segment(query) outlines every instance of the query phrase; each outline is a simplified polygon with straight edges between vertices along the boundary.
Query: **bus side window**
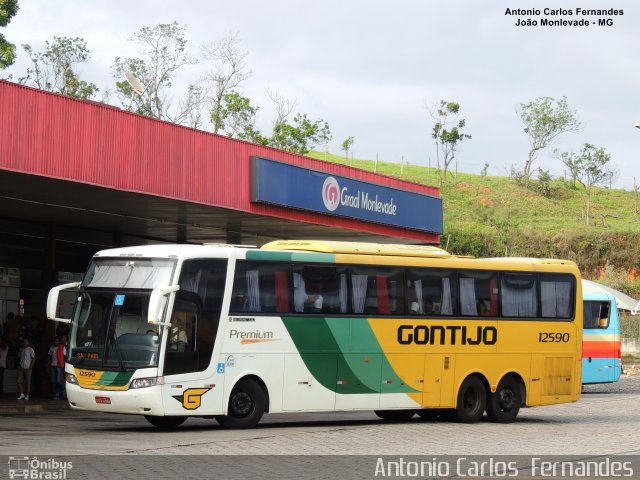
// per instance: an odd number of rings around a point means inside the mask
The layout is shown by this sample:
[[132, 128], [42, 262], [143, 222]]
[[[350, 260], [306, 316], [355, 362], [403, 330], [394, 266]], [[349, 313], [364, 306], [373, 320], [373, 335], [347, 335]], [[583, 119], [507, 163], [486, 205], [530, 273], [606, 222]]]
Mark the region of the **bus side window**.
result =
[[289, 285], [289, 266], [284, 264], [238, 261], [236, 267], [230, 308], [230, 312], [283, 313], [288, 312], [290, 308]]
[[292, 277], [293, 291], [293, 311], [297, 313], [348, 313], [348, 292], [347, 271], [342, 267], [319, 265], [294, 266]]
[[583, 302], [583, 313], [584, 317], [583, 328], [588, 329], [607, 329], [609, 325], [610, 309], [610, 303], [606, 301], [595, 301], [589, 300]]
[[449, 270], [423, 269], [409, 269], [407, 272], [407, 289], [406, 293], [407, 301], [407, 313], [410, 315], [425, 315], [429, 316], [434, 315], [450, 316], [454, 314], [455, 296], [452, 287], [454, 287], [453, 272]]
[[404, 269], [384, 267], [351, 267], [351, 307], [354, 314], [388, 315], [402, 315], [405, 311]]
[[573, 303], [575, 300], [575, 279], [573, 276], [564, 274], [539, 274], [540, 284], [541, 317], [545, 318], [566, 319], [572, 318], [573, 314]]
[[[498, 315], [498, 307], [499, 293], [496, 273], [491, 271], [468, 271], [460, 270], [459, 275], [460, 311], [463, 316], [473, 316], [477, 317], [488, 316], [494, 317]], [[502, 289], [502, 311], [505, 316], [527, 317], [536, 316], [537, 308], [537, 302], [535, 292], [535, 282], [531, 282], [530, 275], [524, 281], [518, 282], [518, 288], [515, 284], [515, 278], [511, 278], [514, 282], [508, 284], [503, 276]]]

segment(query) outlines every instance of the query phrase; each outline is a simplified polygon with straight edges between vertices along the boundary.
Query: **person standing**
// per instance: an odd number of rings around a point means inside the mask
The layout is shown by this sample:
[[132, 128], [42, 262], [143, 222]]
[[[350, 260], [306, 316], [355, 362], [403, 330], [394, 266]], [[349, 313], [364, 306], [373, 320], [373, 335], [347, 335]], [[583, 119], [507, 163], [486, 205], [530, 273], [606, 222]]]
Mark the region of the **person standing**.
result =
[[57, 364], [56, 368], [59, 388], [59, 394], [62, 398], [66, 399], [65, 376], [64, 369], [65, 371], [65, 361], [67, 353], [67, 339], [66, 335], [62, 335], [59, 343], [56, 350]]
[[61, 379], [61, 370], [58, 365], [58, 348], [60, 343], [59, 339], [55, 336], [53, 343], [50, 348], [48, 352], [49, 361], [48, 364], [49, 369], [53, 392], [53, 399], [58, 399], [60, 395], [62, 390]]
[[[19, 353], [19, 362], [17, 378], [17, 383], [20, 393], [18, 400], [29, 400], [30, 389], [31, 385], [31, 376], [33, 368], [35, 364], [35, 352], [32, 347], [28, 338], [23, 338], [23, 347]], [[23, 387], [26, 382], [26, 395]]]
[[0, 337], [0, 395], [4, 394], [4, 372], [6, 368], [6, 362], [9, 350], [8, 345], [4, 342], [4, 337]]

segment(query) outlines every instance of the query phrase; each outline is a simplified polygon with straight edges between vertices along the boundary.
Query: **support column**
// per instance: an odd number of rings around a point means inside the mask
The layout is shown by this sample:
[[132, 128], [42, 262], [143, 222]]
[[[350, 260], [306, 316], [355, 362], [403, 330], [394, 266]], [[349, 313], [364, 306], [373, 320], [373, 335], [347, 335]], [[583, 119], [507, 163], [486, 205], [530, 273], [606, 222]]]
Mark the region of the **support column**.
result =
[[42, 279], [42, 287], [44, 290], [48, 290], [57, 284], [56, 273], [56, 255], [55, 224], [51, 223], [47, 223], [44, 227], [45, 232], [44, 245], [44, 261]]
[[176, 239], [177, 243], [186, 243], [188, 239], [187, 236], [187, 226], [183, 224], [179, 224], [177, 228], [177, 232]]
[[238, 245], [242, 244], [242, 237], [240, 232], [227, 231], [226, 234], [226, 242], [227, 244]]

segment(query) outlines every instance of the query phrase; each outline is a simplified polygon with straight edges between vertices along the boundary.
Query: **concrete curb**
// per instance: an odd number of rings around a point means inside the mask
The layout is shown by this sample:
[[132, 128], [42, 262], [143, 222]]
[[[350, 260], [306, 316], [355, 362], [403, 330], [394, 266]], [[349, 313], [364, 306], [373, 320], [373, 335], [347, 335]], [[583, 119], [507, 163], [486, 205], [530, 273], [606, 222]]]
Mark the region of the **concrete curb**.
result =
[[66, 400], [61, 400], [45, 399], [38, 397], [32, 398], [28, 401], [16, 399], [15, 393], [10, 394], [6, 394], [0, 398], [0, 415], [38, 414], [51, 411], [56, 411], [69, 410], [70, 406]]

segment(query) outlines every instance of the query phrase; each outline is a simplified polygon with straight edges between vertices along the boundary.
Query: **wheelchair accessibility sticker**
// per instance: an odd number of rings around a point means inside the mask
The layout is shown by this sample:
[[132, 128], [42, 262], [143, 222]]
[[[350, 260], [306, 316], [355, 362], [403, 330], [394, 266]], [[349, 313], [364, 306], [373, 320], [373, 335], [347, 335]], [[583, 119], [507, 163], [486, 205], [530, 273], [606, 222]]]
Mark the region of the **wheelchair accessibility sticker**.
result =
[[217, 373], [219, 374], [223, 374], [225, 371], [225, 363], [223, 362], [219, 362], [217, 365]]

